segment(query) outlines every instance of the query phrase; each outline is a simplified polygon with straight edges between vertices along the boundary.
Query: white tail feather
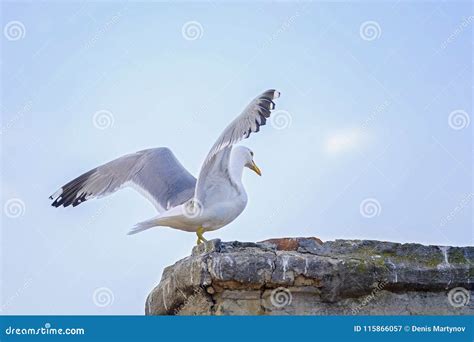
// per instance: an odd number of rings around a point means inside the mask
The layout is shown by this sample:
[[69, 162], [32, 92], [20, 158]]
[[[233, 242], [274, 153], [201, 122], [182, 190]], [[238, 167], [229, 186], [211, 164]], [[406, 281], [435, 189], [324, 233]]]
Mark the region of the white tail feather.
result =
[[132, 235], [154, 227], [157, 226], [156, 218], [155, 218], [153, 219], [152, 219], [138, 223], [126, 234], [128, 235]]

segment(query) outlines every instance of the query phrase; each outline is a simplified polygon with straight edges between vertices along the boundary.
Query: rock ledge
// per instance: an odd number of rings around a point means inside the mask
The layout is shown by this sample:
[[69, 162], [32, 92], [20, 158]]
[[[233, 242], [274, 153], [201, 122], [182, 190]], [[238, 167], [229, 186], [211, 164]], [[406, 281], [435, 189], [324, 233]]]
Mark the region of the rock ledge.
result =
[[166, 268], [158, 286], [154, 288], [147, 298], [145, 312], [149, 315], [278, 315], [288, 314], [309, 315], [343, 315], [347, 314], [372, 315], [423, 315], [474, 315], [474, 307], [472, 303], [474, 266], [474, 247], [461, 247], [429, 246], [365, 240], [339, 240], [324, 242], [316, 238], [282, 238], [268, 240], [258, 243], [209, 241], [194, 248], [191, 255]]

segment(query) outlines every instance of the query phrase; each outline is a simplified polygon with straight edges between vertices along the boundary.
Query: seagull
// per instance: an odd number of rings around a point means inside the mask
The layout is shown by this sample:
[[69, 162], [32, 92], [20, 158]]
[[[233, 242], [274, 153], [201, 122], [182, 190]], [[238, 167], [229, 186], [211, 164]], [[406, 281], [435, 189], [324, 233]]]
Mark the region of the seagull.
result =
[[104, 197], [126, 187], [133, 188], [151, 202], [158, 212], [157, 216], [135, 225], [128, 234], [135, 234], [153, 227], [163, 226], [189, 232], [196, 232], [198, 245], [206, 240], [203, 235], [206, 231], [213, 231], [223, 227], [235, 220], [245, 209], [248, 199], [242, 181], [242, 176], [245, 166], [261, 176], [261, 172], [254, 160], [254, 153], [247, 147], [235, 144], [249, 137], [251, 133], [258, 132], [270, 116], [275, 107], [273, 100], [281, 96], [278, 91], [272, 89], [264, 92], [251, 101], [240, 115], [228, 125], [211, 148], [203, 163], [197, 179], [184, 168], [169, 148], [163, 147], [147, 149], [123, 156], [90, 170], [66, 184], [50, 196], [54, 207], [76, 206], [90, 199]]

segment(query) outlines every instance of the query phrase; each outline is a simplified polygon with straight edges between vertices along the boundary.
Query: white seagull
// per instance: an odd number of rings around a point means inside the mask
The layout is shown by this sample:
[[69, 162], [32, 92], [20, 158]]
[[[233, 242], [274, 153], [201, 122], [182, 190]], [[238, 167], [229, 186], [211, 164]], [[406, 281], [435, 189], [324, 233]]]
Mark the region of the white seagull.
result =
[[242, 113], [225, 129], [212, 147], [204, 161], [197, 179], [184, 168], [170, 149], [163, 147], [149, 149], [126, 155], [90, 170], [63, 186], [49, 198], [53, 201], [52, 206], [56, 207], [72, 205], [74, 207], [92, 198], [98, 198], [111, 194], [124, 187], [130, 186], [146, 197], [156, 208], [159, 214], [153, 218], [137, 224], [128, 234], [134, 234], [156, 226], [165, 226], [197, 234], [197, 244], [207, 241], [203, 236], [203, 232], [216, 230], [230, 223], [242, 213], [247, 203], [247, 195], [242, 183], [242, 174], [245, 166], [261, 176], [261, 172], [253, 160], [254, 153], [247, 147], [233, 145], [257, 131], [265, 124], [275, 106], [273, 100], [279, 97], [280, 93], [275, 90], [267, 90], [249, 103]]

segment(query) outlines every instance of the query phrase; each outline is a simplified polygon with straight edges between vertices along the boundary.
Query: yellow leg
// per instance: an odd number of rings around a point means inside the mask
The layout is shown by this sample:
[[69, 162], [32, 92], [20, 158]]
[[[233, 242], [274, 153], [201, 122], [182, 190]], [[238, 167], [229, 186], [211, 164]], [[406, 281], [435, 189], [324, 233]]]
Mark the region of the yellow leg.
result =
[[205, 242], [208, 240], [203, 237], [203, 234], [205, 231], [203, 227], [199, 227], [196, 232], [197, 237], [198, 235], [197, 243], [198, 245], [203, 242]]

